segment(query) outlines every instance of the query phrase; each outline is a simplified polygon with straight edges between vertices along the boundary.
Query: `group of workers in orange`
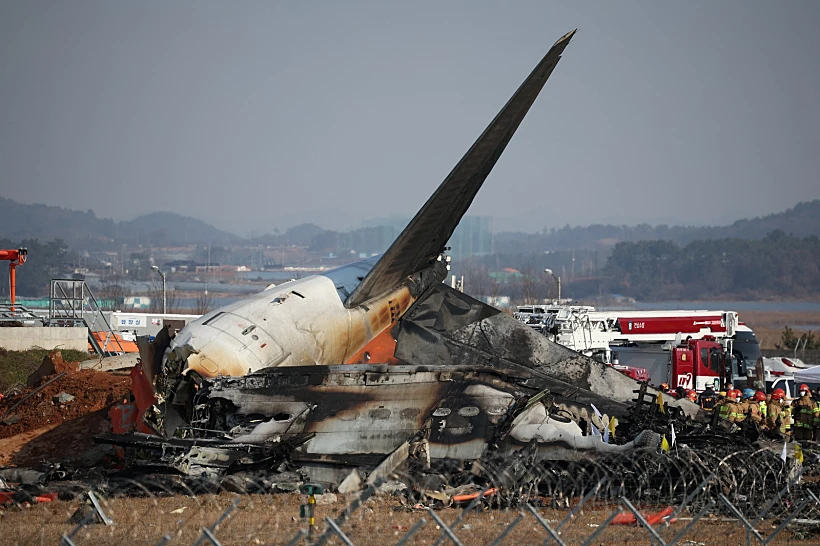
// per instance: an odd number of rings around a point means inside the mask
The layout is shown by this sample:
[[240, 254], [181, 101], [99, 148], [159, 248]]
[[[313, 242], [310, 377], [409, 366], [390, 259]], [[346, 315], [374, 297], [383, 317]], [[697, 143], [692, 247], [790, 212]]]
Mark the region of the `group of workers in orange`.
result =
[[[717, 412], [718, 417], [730, 423], [742, 423], [748, 419], [760, 428], [787, 437], [791, 436], [797, 441], [820, 440], [820, 403], [814, 401], [809, 387], [805, 383], [798, 386], [799, 397], [788, 403], [784, 389], [776, 388], [768, 395], [762, 391], [749, 388], [742, 390], [734, 389], [732, 384], [727, 384], [727, 390], [716, 393], [710, 385], [700, 396], [693, 390], [682, 393], [685, 397], [698, 404], [707, 412]], [[660, 391], [673, 395], [681, 393], [671, 393], [667, 384], [660, 385]]]

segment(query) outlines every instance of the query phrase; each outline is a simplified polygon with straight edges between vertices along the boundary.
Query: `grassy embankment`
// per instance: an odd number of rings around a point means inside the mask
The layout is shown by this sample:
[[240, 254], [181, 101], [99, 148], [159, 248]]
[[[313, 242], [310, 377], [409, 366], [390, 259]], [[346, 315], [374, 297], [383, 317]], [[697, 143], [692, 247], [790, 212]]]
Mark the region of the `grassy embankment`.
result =
[[[36, 349], [25, 351], [10, 351], [0, 348], [0, 394], [16, 384], [25, 385], [27, 377], [40, 366], [44, 357], [51, 351], [44, 349]], [[63, 358], [66, 362], [73, 362], [86, 360], [91, 357], [87, 352], [68, 350], [61, 350]]]

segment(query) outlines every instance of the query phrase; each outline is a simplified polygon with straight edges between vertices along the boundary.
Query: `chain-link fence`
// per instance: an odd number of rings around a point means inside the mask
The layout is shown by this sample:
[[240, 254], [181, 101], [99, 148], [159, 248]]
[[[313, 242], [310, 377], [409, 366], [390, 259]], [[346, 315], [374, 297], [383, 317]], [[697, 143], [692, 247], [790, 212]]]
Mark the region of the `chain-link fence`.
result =
[[[820, 493], [815, 458], [810, 445], [796, 452], [790, 443], [785, 450], [769, 449], [734, 451], [727, 447], [694, 451], [680, 445], [666, 454], [648, 450], [617, 457], [560, 463], [535, 461], [525, 448], [516, 456], [503, 461], [483, 461], [464, 466], [451, 462], [432, 468], [405, 468], [355, 494], [319, 494], [312, 498], [298, 492], [304, 486], [299, 472], [286, 471], [236, 475], [217, 481], [160, 474], [65, 481], [59, 484], [59, 500], [30, 507], [19, 505], [7, 509], [0, 520], [0, 541], [4, 544], [58, 544], [82, 546], [112, 544], [312, 544], [382, 545], [503, 544], [684, 544], [692, 546], [718, 544], [817, 544], [820, 540]], [[309, 526], [311, 512], [316, 522]]]

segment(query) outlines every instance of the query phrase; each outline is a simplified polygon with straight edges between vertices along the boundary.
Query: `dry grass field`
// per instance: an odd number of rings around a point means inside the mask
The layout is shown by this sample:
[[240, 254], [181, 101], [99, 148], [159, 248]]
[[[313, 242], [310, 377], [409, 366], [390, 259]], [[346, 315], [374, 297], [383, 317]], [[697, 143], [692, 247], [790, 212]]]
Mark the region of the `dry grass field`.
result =
[[816, 335], [820, 334], [820, 312], [815, 311], [803, 312], [797, 311], [783, 312], [761, 311], [757, 312], [753, 311], [740, 313], [740, 319], [752, 328], [755, 332], [762, 349], [776, 349], [785, 325], [790, 326], [798, 336], [803, 332], [814, 331]]
[[[193, 498], [182, 496], [159, 498], [118, 499], [106, 501], [103, 506], [115, 522], [109, 526], [95, 524], [82, 529], [73, 539], [77, 545], [109, 546], [156, 544], [164, 534], [171, 537], [169, 544], [193, 544], [200, 535], [202, 527], [211, 525], [237, 496], [226, 493]], [[244, 495], [230, 518], [219, 527], [215, 534], [223, 545], [287, 544], [305, 524], [299, 517], [299, 505], [306, 498], [293, 494]], [[432, 545], [441, 533], [431, 515], [422, 509], [411, 509], [401, 505], [397, 497], [382, 497], [368, 500], [341, 528], [356, 546], [388, 546], [396, 543], [423, 517], [427, 522], [407, 544]], [[13, 507], [0, 516], [0, 544], [58, 544], [62, 535], [75, 527], [67, 521], [80, 503], [59, 501], [27, 508]], [[491, 544], [519, 514], [518, 510], [486, 510], [470, 513], [452, 529], [462, 544]], [[679, 543], [691, 546], [720, 546], [746, 544], [744, 528], [738, 522], [712, 517], [701, 520]], [[593, 534], [613, 511], [616, 505], [595, 504], [582, 511], [562, 529], [561, 538], [568, 544], [580, 544]], [[631, 526], [611, 526], [602, 531], [593, 544], [637, 545], [650, 543], [646, 529]], [[523, 520], [505, 537], [504, 544], [539, 544], [549, 536], [531, 514], [527, 512]], [[316, 534], [326, 530], [325, 517], [336, 517], [344, 507], [342, 497], [336, 504], [316, 507]], [[795, 533], [786, 528], [772, 544], [810, 545], [818, 543], [818, 538]], [[669, 541], [689, 523], [686, 513], [675, 524], [656, 527], [663, 538]], [[539, 513], [553, 527], [566, 517], [570, 510], [539, 509]], [[446, 508], [435, 512], [448, 525], [455, 521], [462, 509]], [[774, 522], [766, 521], [757, 526], [766, 536], [774, 527]], [[660, 507], [644, 507], [647, 512], [659, 511]], [[343, 544], [338, 538], [332, 538], [329, 544]]]

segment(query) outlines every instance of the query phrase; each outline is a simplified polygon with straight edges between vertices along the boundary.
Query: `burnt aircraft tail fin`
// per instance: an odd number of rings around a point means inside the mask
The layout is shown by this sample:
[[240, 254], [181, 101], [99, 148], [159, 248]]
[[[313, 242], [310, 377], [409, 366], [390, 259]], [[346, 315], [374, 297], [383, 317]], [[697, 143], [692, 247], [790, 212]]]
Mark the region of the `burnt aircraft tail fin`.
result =
[[438, 257], [463, 216], [549, 77], [575, 32], [571, 31], [558, 40], [524, 81], [519, 88], [390, 247], [347, 299], [346, 306], [353, 307], [396, 287], [404, 278], [426, 268]]

